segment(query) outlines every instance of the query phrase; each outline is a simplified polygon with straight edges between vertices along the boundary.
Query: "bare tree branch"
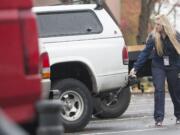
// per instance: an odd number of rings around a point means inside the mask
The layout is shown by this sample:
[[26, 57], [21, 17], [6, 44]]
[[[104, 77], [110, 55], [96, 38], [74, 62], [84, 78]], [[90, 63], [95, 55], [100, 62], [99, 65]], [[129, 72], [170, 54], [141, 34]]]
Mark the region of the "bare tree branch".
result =
[[178, 2], [176, 2], [171, 9], [167, 14], [168, 15], [173, 11], [174, 11], [175, 8]]
[[145, 42], [148, 32], [148, 24], [150, 16], [154, 8], [154, 7], [156, 0], [141, 0], [141, 12], [139, 18], [138, 35], [137, 33], [136, 40], [138, 44], [143, 44]]
[[162, 6], [162, 5], [165, 0], [161, 0], [159, 3], [157, 14], [160, 14], [160, 10]]

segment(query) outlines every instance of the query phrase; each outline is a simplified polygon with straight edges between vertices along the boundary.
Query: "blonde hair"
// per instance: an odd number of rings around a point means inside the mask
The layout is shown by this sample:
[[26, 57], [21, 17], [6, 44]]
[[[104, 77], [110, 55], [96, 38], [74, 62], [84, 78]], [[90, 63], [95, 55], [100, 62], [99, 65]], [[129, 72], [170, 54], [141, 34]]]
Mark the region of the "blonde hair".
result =
[[[162, 25], [166, 34], [169, 38], [173, 46], [177, 52], [179, 55], [180, 53], [180, 43], [177, 41], [176, 36], [176, 32], [175, 30], [170, 23], [168, 19], [165, 15], [159, 15], [154, 19], [159, 20], [160, 25]], [[156, 26], [153, 31], [153, 34], [155, 38], [155, 43], [158, 55], [161, 56], [163, 55], [163, 48], [161, 38], [160, 33], [156, 31]]]

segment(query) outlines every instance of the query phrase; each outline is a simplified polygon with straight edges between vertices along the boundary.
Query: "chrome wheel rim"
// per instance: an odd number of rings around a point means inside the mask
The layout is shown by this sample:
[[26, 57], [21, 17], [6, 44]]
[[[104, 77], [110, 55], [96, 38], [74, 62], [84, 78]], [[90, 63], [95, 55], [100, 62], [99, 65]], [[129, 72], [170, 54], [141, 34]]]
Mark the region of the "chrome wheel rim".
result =
[[60, 97], [61, 102], [62, 101], [64, 105], [64, 109], [61, 114], [62, 118], [64, 118], [66, 120], [70, 121], [74, 121], [80, 118], [84, 110], [84, 103], [82, 98], [79, 93], [76, 92], [71, 90], [67, 90], [69, 91], [65, 91]]

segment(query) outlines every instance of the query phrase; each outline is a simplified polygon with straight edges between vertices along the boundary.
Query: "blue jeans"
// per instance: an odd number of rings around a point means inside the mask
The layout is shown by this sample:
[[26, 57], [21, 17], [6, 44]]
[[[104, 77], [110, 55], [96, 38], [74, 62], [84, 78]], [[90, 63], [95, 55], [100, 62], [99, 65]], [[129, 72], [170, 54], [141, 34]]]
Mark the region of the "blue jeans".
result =
[[173, 66], [169, 66], [171, 67], [158, 68], [160, 67], [152, 67], [152, 73], [153, 81], [155, 89], [154, 98], [155, 105], [154, 106], [154, 117], [155, 121], [163, 121], [164, 119], [164, 115], [165, 97], [165, 79], [167, 78], [168, 87], [169, 91], [174, 107], [174, 115], [178, 118], [180, 118], [180, 76], [177, 75], [180, 73], [180, 71], [177, 67]]

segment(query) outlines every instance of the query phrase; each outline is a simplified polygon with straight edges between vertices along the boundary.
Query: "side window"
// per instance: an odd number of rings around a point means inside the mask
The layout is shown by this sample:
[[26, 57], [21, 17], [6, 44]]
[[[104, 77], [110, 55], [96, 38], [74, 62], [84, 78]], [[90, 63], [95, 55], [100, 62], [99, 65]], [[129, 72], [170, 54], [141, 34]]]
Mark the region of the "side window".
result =
[[90, 34], [101, 33], [103, 28], [100, 22], [94, 12], [90, 10], [85, 10], [87, 11], [75, 11], [61, 12], [41, 13], [37, 14], [38, 23], [39, 29], [39, 36], [42, 37], [62, 36], [77, 35]]

